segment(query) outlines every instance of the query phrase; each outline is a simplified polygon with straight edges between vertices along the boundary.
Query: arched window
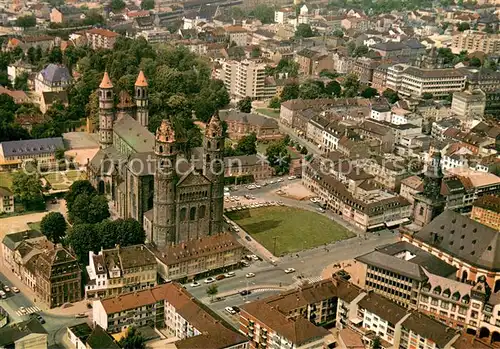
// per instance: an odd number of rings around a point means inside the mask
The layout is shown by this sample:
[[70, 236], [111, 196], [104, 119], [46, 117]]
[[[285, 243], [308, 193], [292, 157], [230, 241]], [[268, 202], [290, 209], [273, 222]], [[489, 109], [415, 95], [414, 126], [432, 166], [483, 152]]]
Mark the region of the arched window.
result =
[[184, 206], [182, 209], [181, 207], [180, 214], [180, 221], [184, 221], [186, 220], [186, 216], [187, 210]]
[[199, 207], [198, 218], [201, 219], [205, 217], [206, 211], [206, 207], [207, 206], [203, 205]]
[[421, 215], [421, 217], [424, 213], [424, 207], [421, 206], [419, 211], [419, 215]]
[[211, 149], [211, 142], [209, 141], [207, 141], [207, 149]]
[[191, 221], [196, 219], [196, 209], [195, 207], [191, 207], [190, 212], [190, 216], [189, 218]]
[[163, 153], [163, 147], [161, 144], [159, 147], [159, 152], [162, 153]]
[[111, 91], [107, 91], [106, 93], [106, 97], [109, 98], [111, 98]]
[[206, 156], [206, 162], [207, 164], [210, 163], [210, 156], [208, 153]]

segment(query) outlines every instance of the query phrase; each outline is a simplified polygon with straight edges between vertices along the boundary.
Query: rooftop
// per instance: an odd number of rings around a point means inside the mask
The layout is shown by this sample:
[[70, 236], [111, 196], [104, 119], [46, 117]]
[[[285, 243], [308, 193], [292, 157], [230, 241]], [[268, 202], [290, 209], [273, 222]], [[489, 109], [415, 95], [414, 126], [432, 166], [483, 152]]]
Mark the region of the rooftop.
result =
[[498, 213], [500, 213], [500, 197], [495, 195], [484, 195], [474, 202], [474, 207], [478, 207]]
[[0, 154], [3, 154], [3, 157], [18, 156], [31, 156], [48, 153], [54, 153], [58, 149], [64, 149], [64, 146], [62, 137], [55, 137], [53, 138], [47, 138], [27, 140], [13, 141], [9, 141], [0, 143]]

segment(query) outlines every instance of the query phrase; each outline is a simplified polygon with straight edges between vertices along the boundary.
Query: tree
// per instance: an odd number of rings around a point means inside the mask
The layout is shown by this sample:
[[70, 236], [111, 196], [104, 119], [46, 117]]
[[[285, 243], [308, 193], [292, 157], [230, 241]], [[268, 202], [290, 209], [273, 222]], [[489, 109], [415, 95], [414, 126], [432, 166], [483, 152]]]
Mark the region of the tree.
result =
[[218, 288], [217, 284], [212, 284], [208, 286], [206, 290], [207, 295], [211, 296], [211, 301], [213, 302], [214, 295], [215, 296], [218, 292]]
[[433, 94], [428, 92], [426, 92], [422, 94], [422, 98], [428, 100], [433, 98]]
[[252, 101], [250, 97], [246, 97], [239, 101], [238, 100], [237, 106], [238, 110], [244, 113], [250, 113], [252, 108]]
[[106, 220], [103, 221], [97, 225], [96, 229], [100, 238], [100, 244], [104, 249], [113, 248], [117, 243], [121, 246], [128, 246], [132, 245], [143, 244], [145, 240], [145, 232], [140, 223], [137, 220], [131, 219], [120, 219], [112, 221]]
[[[316, 82], [318, 81], [309, 81], [302, 84], [299, 89], [299, 97], [303, 99], [315, 99], [320, 98], [324, 91], [324, 86], [323, 88]], [[322, 82], [319, 83], [323, 84]]]
[[295, 37], [300, 38], [304, 38], [313, 37], [314, 35], [313, 30], [312, 32], [311, 26], [307, 24], [302, 23], [298, 25], [295, 32]]
[[378, 95], [378, 93], [377, 89], [371, 87], [367, 87], [361, 92], [361, 96], [364, 98], [372, 98]]
[[481, 67], [482, 64], [480, 59], [477, 57], [472, 57], [469, 61], [469, 66], [474, 67]]
[[133, 327], [129, 327], [126, 334], [119, 342], [121, 348], [126, 349], [143, 349], [146, 347], [145, 344], [145, 338]]
[[340, 29], [335, 29], [332, 33], [333, 36], [340, 38], [342, 38], [344, 35], [343, 31]]
[[470, 28], [470, 27], [469, 23], [465, 22], [462, 22], [457, 25], [457, 30], [461, 32], [466, 31], [464, 30], [469, 30]]
[[59, 46], [54, 46], [50, 51], [48, 57], [47, 56], [48, 62], [52, 63], [61, 64], [63, 60], [63, 55], [61, 50]]
[[389, 102], [389, 103], [393, 104], [397, 102], [399, 99], [398, 93], [395, 91], [391, 89], [386, 89], [382, 94]]
[[57, 150], [56, 148], [55, 154], [55, 158], [58, 160], [63, 160], [65, 157], [65, 149], [63, 148], [58, 148]]
[[288, 152], [287, 147], [282, 139], [281, 141], [277, 141], [270, 144], [266, 151], [266, 156], [270, 166], [274, 168], [277, 175], [286, 174], [289, 170], [289, 166], [291, 158]]
[[42, 218], [41, 225], [40, 224], [41, 231], [48, 239], [54, 243], [59, 243], [66, 233], [67, 225], [66, 221], [63, 215], [59, 212], [50, 212]]
[[24, 205], [25, 209], [30, 210], [44, 209], [45, 204], [42, 192], [42, 184], [39, 178], [37, 173], [33, 174], [28, 174], [23, 171], [13, 172], [13, 176], [12, 189], [14, 194]]
[[142, 0], [141, 5], [141, 9], [146, 10], [150, 10], [154, 9], [155, 5], [155, 1], [153, 0]]
[[251, 58], [257, 58], [261, 56], [261, 52], [260, 47], [256, 46], [257, 47], [253, 47], [251, 53]]
[[113, 11], [119, 11], [123, 10], [126, 6], [126, 3], [122, 0], [112, 0], [111, 3], [111, 7]]
[[353, 54], [354, 57], [361, 57], [366, 55], [369, 51], [368, 47], [364, 45], [359, 45], [361, 46], [358, 46], [354, 49]]
[[256, 134], [253, 132], [241, 138], [238, 142], [236, 146], [236, 153], [239, 155], [249, 155], [256, 154], [257, 152], [257, 139]]
[[285, 85], [281, 94], [281, 102], [287, 101], [288, 100], [297, 99], [299, 96], [299, 85], [296, 83], [291, 83]]
[[328, 95], [332, 95], [336, 97], [340, 97], [342, 92], [342, 89], [339, 82], [335, 80], [331, 80], [333, 81], [328, 82], [325, 87], [325, 91]]
[[80, 194], [84, 194], [93, 195], [97, 194], [96, 190], [88, 180], [78, 180], [73, 182], [65, 196], [66, 203], [68, 211], [72, 209], [73, 204], [76, 199]]
[[28, 77], [29, 77], [27, 72], [23, 72], [22, 74], [16, 75], [16, 77], [14, 81], [14, 89], [19, 90], [27, 91], [28, 89]]
[[358, 77], [354, 74], [351, 73], [346, 76], [343, 85], [343, 91], [344, 97], [350, 98], [358, 95], [360, 84]]
[[264, 4], [258, 4], [250, 13], [250, 15], [252, 15], [259, 20], [264, 24], [274, 23], [274, 8], [271, 6]]
[[73, 226], [70, 230], [68, 234], [68, 243], [72, 248], [81, 264], [88, 265], [88, 256], [90, 251], [96, 252], [100, 250], [101, 247], [99, 235], [95, 224], [79, 224]]
[[371, 349], [380, 349], [382, 348], [381, 344], [380, 337], [376, 336], [373, 340], [371, 344]]
[[72, 205], [71, 209], [68, 209], [68, 213], [69, 221], [75, 224], [81, 224], [88, 223], [93, 224], [98, 223], [110, 217], [109, 207], [105, 196], [101, 195], [82, 193], [76, 197]]
[[275, 109], [279, 109], [281, 104], [280, 103], [280, 98], [276, 96], [273, 96], [269, 102], [268, 107], [271, 108]]
[[29, 16], [22, 16], [16, 19], [16, 26], [24, 28], [33, 27], [37, 26], [36, 25], [36, 18], [35, 16], [31, 16], [27, 15]]

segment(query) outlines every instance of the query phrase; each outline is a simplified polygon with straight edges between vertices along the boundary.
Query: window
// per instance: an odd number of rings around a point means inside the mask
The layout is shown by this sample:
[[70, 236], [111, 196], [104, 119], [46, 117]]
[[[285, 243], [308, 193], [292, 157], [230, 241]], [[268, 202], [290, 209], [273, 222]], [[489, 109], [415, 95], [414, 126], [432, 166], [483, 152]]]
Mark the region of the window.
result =
[[187, 210], [184, 206], [182, 209], [181, 207], [180, 214], [180, 221], [184, 221], [186, 220], [186, 216]]
[[191, 207], [190, 212], [190, 218], [188, 219], [192, 220], [195, 220], [196, 218], [196, 209], [195, 207]]
[[199, 207], [198, 218], [201, 219], [205, 217], [206, 211], [206, 207], [207, 206], [203, 205]]

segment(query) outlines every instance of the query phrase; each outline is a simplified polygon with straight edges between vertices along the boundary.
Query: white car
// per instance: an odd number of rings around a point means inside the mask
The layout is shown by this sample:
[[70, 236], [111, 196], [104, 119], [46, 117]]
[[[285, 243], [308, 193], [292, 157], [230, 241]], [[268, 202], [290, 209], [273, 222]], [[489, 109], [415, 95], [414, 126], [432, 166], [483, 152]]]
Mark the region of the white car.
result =
[[293, 268], [288, 268], [284, 270], [287, 274], [295, 272], [295, 269]]
[[231, 307], [227, 306], [226, 308], [225, 306], [225, 311], [232, 315], [235, 315], [236, 313], [236, 311]]
[[298, 177], [294, 176], [290, 176], [289, 175], [288, 180], [294, 180]]
[[260, 185], [255, 185], [255, 188], [259, 189], [263, 186]]
[[11, 288], [14, 293], [18, 293], [21, 291], [16, 287], [14, 286]]
[[250, 273], [252, 272], [248, 273], [244, 276], [246, 276], [246, 278], [251, 278], [255, 277], [255, 273]]
[[235, 276], [235, 272], [227, 272], [229, 273], [225, 273], [224, 276], [227, 278], [233, 277]]
[[272, 180], [268, 182], [268, 184], [272, 184], [276, 183]]
[[5, 300], [6, 296], [5, 292], [0, 290], [0, 296], [3, 300], [4, 298]]
[[10, 292], [10, 287], [6, 285], [5, 284], [3, 288], [5, 292]]
[[214, 282], [216, 281], [215, 278], [211, 277], [210, 277], [204, 280], [205, 285], [206, 284], [209, 284]]
[[201, 284], [195, 281], [194, 281], [189, 285], [192, 287], [197, 287], [201, 285]]
[[284, 179], [280, 178], [279, 179], [278, 178], [276, 182], [281, 183], [279, 182], [283, 182], [283, 180]]
[[313, 204], [314, 203], [318, 202], [318, 199], [315, 197], [311, 197], [313, 198], [310, 198], [310, 200]]
[[317, 208], [317, 211], [321, 213], [325, 213], [325, 210], [322, 208]]

